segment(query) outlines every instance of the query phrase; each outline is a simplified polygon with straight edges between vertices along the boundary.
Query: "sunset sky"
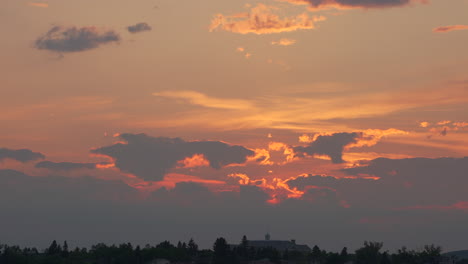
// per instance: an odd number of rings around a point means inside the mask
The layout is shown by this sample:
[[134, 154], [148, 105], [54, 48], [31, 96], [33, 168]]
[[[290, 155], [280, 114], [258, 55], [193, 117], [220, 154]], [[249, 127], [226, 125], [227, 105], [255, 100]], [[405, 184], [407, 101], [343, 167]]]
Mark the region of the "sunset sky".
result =
[[67, 241], [72, 246], [88, 246], [97, 242], [116, 243], [154, 244], [164, 240], [189, 240], [192, 236], [203, 248], [210, 248], [216, 237], [223, 236], [231, 243], [238, 243], [244, 234], [251, 239], [260, 239], [269, 231], [274, 239], [290, 239], [331, 250], [340, 250], [344, 245], [356, 250], [364, 240], [383, 241], [386, 249], [393, 250], [404, 245], [415, 249], [434, 242], [447, 250], [468, 249], [468, 19], [468, 0], [216, 0], [184, 1], [158, 0], [45, 0], [41, 1], [5, 0], [0, 10], [0, 88], [0, 243], [45, 247], [54, 239]]

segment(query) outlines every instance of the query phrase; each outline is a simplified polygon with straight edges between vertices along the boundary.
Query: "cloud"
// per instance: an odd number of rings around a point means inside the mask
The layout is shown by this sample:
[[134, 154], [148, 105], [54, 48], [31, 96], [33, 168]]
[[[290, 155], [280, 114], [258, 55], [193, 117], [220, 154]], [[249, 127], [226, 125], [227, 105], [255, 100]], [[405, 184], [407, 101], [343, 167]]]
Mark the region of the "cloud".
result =
[[295, 157], [302, 157], [306, 155], [310, 156], [319, 155], [324, 155], [330, 157], [333, 163], [344, 163], [343, 156], [343, 151], [352, 148], [375, 146], [382, 138], [392, 135], [404, 135], [409, 133], [405, 131], [391, 128], [386, 130], [376, 129], [369, 129], [358, 132], [354, 132], [350, 133], [346, 132], [330, 134], [321, 134], [319, 133], [311, 136], [304, 134], [299, 137], [300, 142], [308, 143], [310, 145], [293, 147]]
[[[405, 92], [401, 91], [366, 93], [349, 92], [349, 87], [342, 93], [333, 92], [329, 93], [323, 92], [327, 85], [320, 83], [312, 85], [321, 91], [314, 92], [306, 91], [297, 94], [293, 92], [281, 96], [269, 95], [257, 96], [253, 95], [248, 98], [239, 99], [221, 98], [195, 91], [164, 91], [153, 94], [177, 101], [183, 100], [193, 105], [214, 109], [197, 109], [193, 107], [182, 107], [174, 111], [174, 115], [153, 117], [152, 119], [142, 118], [130, 121], [133, 126], [144, 127], [185, 127], [192, 126], [207, 128], [223, 129], [231, 127], [281, 129], [289, 129], [297, 131], [305, 131], [313, 129], [324, 122], [335, 123], [333, 130], [343, 129], [343, 123], [352, 122], [357, 119], [363, 120], [388, 115], [396, 115], [400, 112], [417, 111], [426, 111], [427, 108], [454, 104], [462, 104], [468, 102], [465, 87], [451, 87], [446, 89], [434, 88], [424, 90], [419, 88], [409, 89]], [[222, 108], [239, 110], [241, 111], [233, 111], [228, 115], [223, 111], [217, 110]], [[269, 63], [277, 63], [272, 59]], [[309, 107], [314, 104], [314, 108]]]
[[423, 121], [424, 122], [420, 122], [419, 126], [423, 128], [425, 128], [429, 126], [431, 124], [429, 122]]
[[440, 211], [453, 210], [464, 210], [464, 211], [468, 210], [468, 201], [462, 201], [449, 205], [435, 205], [415, 206], [411, 206], [404, 208], [399, 208], [399, 210], [436, 210]]
[[130, 33], [138, 33], [146, 31], [151, 31], [152, 29], [152, 27], [148, 24], [144, 22], [140, 23], [138, 23], [134, 25], [128, 26], [127, 29]]
[[38, 7], [45, 8], [49, 7], [49, 4], [48, 3], [40, 2], [29, 2], [28, 4], [29, 6]]
[[310, 17], [306, 12], [295, 16], [282, 18], [273, 12], [278, 8], [261, 4], [259, 4], [252, 8], [249, 12], [231, 15], [217, 14], [212, 20], [209, 28], [210, 32], [217, 30], [222, 30], [235, 33], [243, 34], [247, 34], [251, 33], [260, 35], [263, 34], [268, 34], [294, 31], [302, 29], [314, 29], [316, 22], [325, 20], [324, 16], [318, 16]]
[[418, 2], [427, 4], [428, 0], [283, 0], [295, 4], [306, 4], [310, 6], [312, 10], [321, 9], [348, 9], [361, 8], [365, 9], [372, 8], [383, 8], [398, 7], [407, 5]]
[[443, 26], [437, 27], [433, 29], [433, 32], [438, 33], [442, 33], [459, 30], [468, 30], [468, 25], [452, 25], [448, 26]]
[[153, 96], [168, 98], [173, 99], [181, 99], [186, 100], [192, 104], [201, 106], [209, 108], [213, 108], [235, 110], [244, 110], [252, 108], [253, 106], [249, 101], [238, 99], [227, 99], [211, 97], [201, 93], [193, 91], [164, 91], [153, 93]]
[[120, 36], [115, 32], [111, 30], [107, 31], [101, 31], [94, 27], [83, 27], [79, 28], [75, 27], [68, 27], [54, 26], [46, 33], [35, 41], [35, 47], [40, 50], [47, 50], [60, 53], [80, 52], [97, 48], [102, 45], [112, 43], [120, 42]]
[[95, 169], [97, 164], [95, 163], [83, 163], [63, 162], [59, 162], [43, 161], [38, 163], [34, 166], [37, 168], [42, 168], [59, 171], [64, 171], [80, 169]]
[[36, 160], [45, 158], [46, 157], [42, 154], [37, 152], [34, 152], [28, 149], [24, 149], [14, 150], [6, 148], [0, 148], [0, 161], [1, 161], [5, 159], [12, 159], [23, 163]]
[[[379, 193], [380, 197], [376, 202], [397, 208], [401, 208], [411, 206], [431, 206], [435, 204], [454, 204], [460, 201], [468, 200], [465, 187], [468, 183], [468, 177], [465, 175], [468, 170], [468, 157], [462, 158], [438, 158], [434, 159], [424, 158], [393, 159], [379, 158], [371, 161], [362, 167], [348, 168], [343, 170], [347, 175], [356, 176], [369, 175], [381, 178], [376, 183], [372, 192]], [[393, 201], [383, 201], [394, 195]]]
[[272, 45], [284, 46], [288, 46], [293, 45], [296, 43], [296, 40], [292, 39], [284, 38], [279, 39], [281, 40], [271, 42]]
[[210, 167], [217, 169], [232, 164], [241, 164], [246, 162], [248, 157], [254, 155], [253, 151], [241, 146], [231, 145], [217, 141], [196, 141], [188, 142], [179, 138], [151, 137], [144, 134], [121, 134], [120, 137], [127, 143], [118, 143], [113, 145], [92, 150], [92, 153], [105, 155], [115, 160], [115, 166], [124, 172], [130, 173], [145, 180], [160, 181], [164, 179], [164, 176], [170, 169], [175, 168], [180, 164], [186, 162], [188, 158], [198, 157], [196, 162], [200, 161], [199, 157], [203, 156], [203, 160], [208, 161]]
[[[288, 179], [277, 179], [271, 178], [259, 180], [249, 179], [247, 175], [238, 174], [230, 177], [233, 182], [239, 182], [237, 188], [215, 191], [206, 185], [188, 180], [175, 183], [173, 188], [162, 188], [145, 195], [119, 181], [101, 180], [89, 177], [30, 176], [18, 171], [0, 169], [0, 208], [4, 225], [9, 227], [2, 232], [3, 243], [46, 247], [53, 239], [73, 241], [74, 246], [88, 246], [98, 240], [108, 244], [128, 242], [135, 244], [143, 244], [154, 242], [154, 236], [173, 241], [195, 238], [201, 247], [209, 247], [221, 233], [230, 241], [240, 241], [239, 234], [245, 234], [252, 239], [263, 234], [261, 230], [268, 222], [274, 229], [274, 239], [284, 239], [292, 237], [312, 246], [319, 239], [321, 247], [336, 251], [345, 246], [357, 249], [365, 238], [377, 237], [385, 242], [389, 251], [400, 247], [403, 239], [406, 246], [413, 247], [429, 241], [442, 245], [447, 248], [457, 247], [467, 237], [461, 231], [468, 218], [466, 212], [468, 197], [466, 192], [468, 159], [444, 159], [404, 159], [398, 160], [378, 159], [353, 171], [347, 171], [349, 178], [328, 177], [314, 174]], [[378, 180], [360, 178], [359, 174], [372, 172], [365, 167], [374, 167], [373, 171], [381, 176]], [[345, 232], [348, 238], [337, 245]]]
[[343, 163], [344, 161], [342, 157], [345, 147], [354, 143], [357, 143], [359, 139], [363, 138], [363, 133], [359, 132], [347, 133], [346, 131], [341, 133], [335, 133], [331, 135], [320, 135], [315, 138], [310, 144], [304, 147], [300, 146], [294, 147], [294, 150], [298, 156], [311, 155], [309, 156], [317, 155], [325, 155], [331, 158], [333, 163]]

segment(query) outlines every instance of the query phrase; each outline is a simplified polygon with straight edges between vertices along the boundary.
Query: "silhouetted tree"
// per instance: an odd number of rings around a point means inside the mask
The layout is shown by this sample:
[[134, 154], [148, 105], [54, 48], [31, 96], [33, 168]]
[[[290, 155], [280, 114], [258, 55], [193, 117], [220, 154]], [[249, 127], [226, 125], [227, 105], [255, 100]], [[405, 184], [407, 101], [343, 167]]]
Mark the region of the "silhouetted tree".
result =
[[380, 264], [381, 262], [381, 255], [380, 251], [383, 247], [383, 243], [379, 242], [372, 242], [365, 241], [364, 246], [355, 251], [356, 263], [359, 264]]
[[188, 246], [188, 251], [190, 256], [195, 256], [197, 254], [198, 250], [198, 246], [194, 241], [192, 237], [189, 241]]
[[419, 256], [421, 260], [425, 263], [430, 264], [436, 264], [440, 261], [442, 249], [440, 246], [436, 246], [432, 244], [430, 245], [425, 245], [423, 251], [419, 253]]
[[53, 241], [47, 250], [47, 254], [50, 255], [54, 255], [60, 253], [61, 249], [57, 243], [56, 240], [53, 240]]
[[217, 239], [216, 240], [213, 246], [213, 252], [214, 250], [213, 257], [213, 263], [216, 264], [221, 264], [232, 263], [233, 259], [230, 255], [230, 250], [229, 245], [228, 245], [226, 240], [222, 237], [221, 237]]

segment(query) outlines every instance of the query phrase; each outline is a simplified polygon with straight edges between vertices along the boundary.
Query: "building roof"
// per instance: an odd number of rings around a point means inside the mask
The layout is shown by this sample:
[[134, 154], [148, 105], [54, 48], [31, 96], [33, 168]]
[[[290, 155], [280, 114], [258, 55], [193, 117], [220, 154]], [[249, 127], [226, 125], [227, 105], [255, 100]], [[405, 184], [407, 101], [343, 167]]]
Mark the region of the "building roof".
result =
[[306, 245], [299, 245], [294, 242], [296, 241], [280, 240], [250, 240], [248, 241], [248, 245], [249, 247], [260, 248], [273, 248], [279, 251], [296, 251], [307, 252], [311, 251], [310, 247]]

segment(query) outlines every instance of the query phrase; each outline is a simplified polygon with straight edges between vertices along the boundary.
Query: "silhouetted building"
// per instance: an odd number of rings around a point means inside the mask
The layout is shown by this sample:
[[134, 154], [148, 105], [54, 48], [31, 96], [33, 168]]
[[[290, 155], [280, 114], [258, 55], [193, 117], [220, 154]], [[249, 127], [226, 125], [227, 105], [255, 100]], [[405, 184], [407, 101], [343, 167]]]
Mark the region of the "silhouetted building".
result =
[[248, 240], [248, 247], [252, 247], [256, 249], [261, 248], [272, 248], [277, 250], [281, 252], [288, 251], [310, 252], [311, 252], [311, 248], [307, 245], [302, 245], [298, 244], [297, 245], [295, 240], [271, 240], [271, 238], [270, 234], [266, 234], [265, 236], [265, 240]]

